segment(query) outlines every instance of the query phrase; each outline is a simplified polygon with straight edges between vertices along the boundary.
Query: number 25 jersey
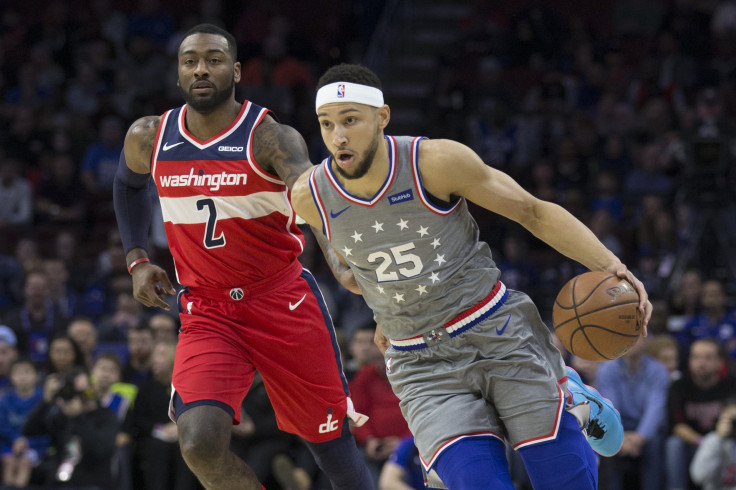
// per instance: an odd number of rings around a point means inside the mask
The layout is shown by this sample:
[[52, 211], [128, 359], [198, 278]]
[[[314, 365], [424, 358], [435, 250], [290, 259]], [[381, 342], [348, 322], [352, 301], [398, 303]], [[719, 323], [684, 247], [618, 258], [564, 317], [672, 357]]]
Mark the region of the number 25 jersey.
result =
[[151, 172], [159, 194], [166, 234], [180, 284], [192, 287], [243, 287], [266, 280], [293, 265], [303, 249], [304, 239], [295, 221], [296, 216], [289, 201], [289, 189], [279, 177], [263, 170], [254, 159], [252, 147], [254, 131], [270, 111], [245, 100], [241, 111], [230, 126], [206, 141], [199, 140], [187, 130], [185, 125], [186, 105], [166, 112], [161, 118], [153, 153]]

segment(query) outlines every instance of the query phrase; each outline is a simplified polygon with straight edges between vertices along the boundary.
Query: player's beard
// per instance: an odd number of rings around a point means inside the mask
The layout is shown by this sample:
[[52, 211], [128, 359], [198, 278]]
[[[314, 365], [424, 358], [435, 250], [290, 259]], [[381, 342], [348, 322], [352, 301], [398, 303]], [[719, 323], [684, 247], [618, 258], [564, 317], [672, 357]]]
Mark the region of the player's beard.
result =
[[[349, 180], [353, 180], [361, 178], [369, 171], [371, 167], [380, 142], [379, 134], [377, 131], [366, 152], [364, 157], [357, 165], [352, 173], [348, 173], [336, 163], [334, 167], [339, 175], [345, 179]], [[337, 162], [337, 158], [332, 154], [333, 161]]]
[[184, 90], [179, 83], [179, 87], [186, 104], [194, 110], [201, 113], [208, 113], [212, 112], [230, 99], [234, 92], [235, 88], [235, 81], [233, 76], [230, 84], [225, 89], [219, 90], [216, 89], [214, 95], [207, 97], [196, 97], [189, 91]]

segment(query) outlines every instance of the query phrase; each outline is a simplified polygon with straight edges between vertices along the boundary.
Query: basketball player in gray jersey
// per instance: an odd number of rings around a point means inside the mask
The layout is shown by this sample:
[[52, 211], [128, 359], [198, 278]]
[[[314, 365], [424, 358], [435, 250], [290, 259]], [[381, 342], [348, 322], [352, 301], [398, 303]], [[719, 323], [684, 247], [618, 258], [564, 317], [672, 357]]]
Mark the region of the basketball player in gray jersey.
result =
[[469, 148], [455, 141], [383, 135], [391, 114], [384, 102], [379, 78], [361, 65], [340, 65], [331, 68], [319, 79], [316, 106], [323, 140], [331, 156], [299, 179], [291, 195], [295, 211], [311, 225], [322, 229], [334, 248], [350, 267], [379, 326], [375, 341], [384, 346], [387, 372], [415, 439], [426, 472], [435, 469], [448, 489], [514, 488], [506, 465], [505, 442], [520, 452], [535, 489], [597, 489], [596, 459], [592, 449], [605, 456], [616, 454], [624, 437], [620, 418], [612, 404], [582, 382], [574, 371], [566, 367], [533, 303], [524, 293], [507, 289], [467, 207], [466, 199], [517, 222], [555, 249], [592, 270], [606, 270], [632, 282], [639, 295], [645, 333], [652, 310], [642, 283], [577, 219], [557, 205], [534, 198], [507, 175], [488, 166]]

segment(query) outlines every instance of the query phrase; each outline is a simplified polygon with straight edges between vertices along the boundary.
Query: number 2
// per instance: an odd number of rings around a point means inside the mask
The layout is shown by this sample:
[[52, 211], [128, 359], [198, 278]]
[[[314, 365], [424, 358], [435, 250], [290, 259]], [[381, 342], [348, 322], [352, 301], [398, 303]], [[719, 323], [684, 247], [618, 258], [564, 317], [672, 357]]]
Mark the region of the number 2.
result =
[[209, 213], [209, 217], [207, 223], [203, 243], [207, 249], [225, 246], [226, 242], [223, 231], [218, 237], [214, 237], [217, 217], [217, 212], [215, 204], [212, 199], [201, 199], [196, 202], [198, 210], [203, 210], [207, 206]]

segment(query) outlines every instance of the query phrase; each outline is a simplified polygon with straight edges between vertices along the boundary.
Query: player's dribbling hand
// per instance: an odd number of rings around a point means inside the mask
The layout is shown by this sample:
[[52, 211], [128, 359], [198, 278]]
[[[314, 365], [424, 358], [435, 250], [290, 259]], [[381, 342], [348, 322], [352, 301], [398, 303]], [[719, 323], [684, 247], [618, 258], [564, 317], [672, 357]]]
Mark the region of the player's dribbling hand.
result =
[[653, 308], [651, 303], [648, 299], [648, 294], [642, 282], [636, 278], [626, 266], [622, 263], [618, 263], [608, 268], [607, 271], [617, 275], [616, 276], [626, 280], [633, 285], [639, 296], [639, 311], [643, 314], [642, 330], [643, 328], [642, 336], [645, 337], [648, 335], [647, 326], [651, 317]]
[[386, 350], [390, 347], [390, 342], [388, 338], [382, 334], [381, 328], [378, 324], [375, 329], [374, 338], [374, 342], [378, 347], [382, 355], [385, 355]]
[[150, 263], [143, 263], [135, 267], [132, 272], [133, 282], [133, 296], [140, 302], [146, 306], [154, 306], [162, 308], [166, 310], [170, 310], [170, 306], [164, 301], [167, 295], [176, 293], [165, 271], [160, 267]]

